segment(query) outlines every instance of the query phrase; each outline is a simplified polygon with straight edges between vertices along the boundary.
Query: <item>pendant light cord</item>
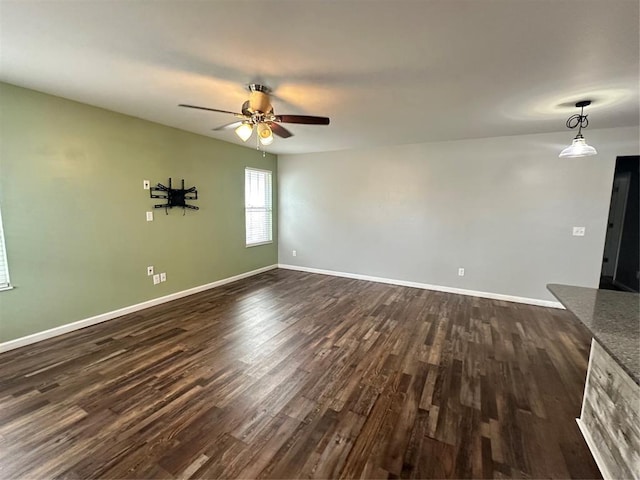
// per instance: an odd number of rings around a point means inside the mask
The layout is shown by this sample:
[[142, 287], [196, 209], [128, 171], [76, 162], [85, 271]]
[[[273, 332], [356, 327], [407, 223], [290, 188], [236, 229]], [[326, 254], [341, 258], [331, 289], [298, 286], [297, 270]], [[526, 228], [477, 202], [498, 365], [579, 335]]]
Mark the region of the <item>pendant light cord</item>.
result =
[[581, 113], [573, 115], [566, 120], [566, 125], [568, 129], [573, 129], [579, 126], [578, 134], [576, 135], [581, 136], [581, 132], [582, 128], [587, 128], [589, 123], [587, 116], [583, 114], [584, 110], [584, 106], [581, 106]]

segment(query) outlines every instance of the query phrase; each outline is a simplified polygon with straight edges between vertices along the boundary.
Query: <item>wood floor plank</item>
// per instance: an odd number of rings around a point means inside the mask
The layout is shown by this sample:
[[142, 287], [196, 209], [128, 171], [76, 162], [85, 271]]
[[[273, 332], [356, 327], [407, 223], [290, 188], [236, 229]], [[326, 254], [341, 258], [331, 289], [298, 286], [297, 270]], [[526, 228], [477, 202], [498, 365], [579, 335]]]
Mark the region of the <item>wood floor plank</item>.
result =
[[287, 270], [275, 270], [0, 355], [0, 477], [14, 478], [601, 478], [575, 423], [584, 384], [590, 336], [566, 311]]

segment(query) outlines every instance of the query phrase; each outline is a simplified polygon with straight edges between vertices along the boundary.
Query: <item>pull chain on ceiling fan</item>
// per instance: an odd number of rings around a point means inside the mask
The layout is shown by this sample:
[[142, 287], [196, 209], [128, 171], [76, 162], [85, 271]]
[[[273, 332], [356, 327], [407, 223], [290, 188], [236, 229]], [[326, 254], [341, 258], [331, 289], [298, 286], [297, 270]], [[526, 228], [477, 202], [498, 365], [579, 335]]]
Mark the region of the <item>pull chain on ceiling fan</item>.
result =
[[267, 146], [273, 142], [273, 134], [283, 138], [289, 138], [294, 134], [279, 124], [284, 123], [315, 125], [329, 125], [330, 121], [328, 117], [301, 115], [275, 115], [270, 99], [271, 88], [258, 84], [248, 84], [249, 94], [249, 99], [243, 103], [241, 113], [193, 105], [182, 104], [178, 106], [234, 115], [241, 120], [214, 128], [215, 131], [233, 128], [240, 139], [245, 142], [251, 137], [254, 128], [257, 132], [257, 138], [262, 145]]

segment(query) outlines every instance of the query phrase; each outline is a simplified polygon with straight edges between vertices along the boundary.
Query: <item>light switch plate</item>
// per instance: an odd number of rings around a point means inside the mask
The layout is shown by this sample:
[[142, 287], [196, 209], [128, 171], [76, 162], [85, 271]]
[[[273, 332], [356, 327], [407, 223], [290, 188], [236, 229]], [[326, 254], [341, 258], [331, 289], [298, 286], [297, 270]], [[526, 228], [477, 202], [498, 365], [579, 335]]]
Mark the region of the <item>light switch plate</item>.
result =
[[153, 221], [153, 213], [152, 211], [148, 211], [147, 213], [146, 211], [146, 219], [149, 223], [149, 221]]
[[148, 180], [143, 180], [143, 189], [148, 190], [150, 189], [150, 181]]
[[154, 276], [153, 274], [153, 281], [154, 285], [156, 285], [160, 283], [160, 276], [159, 274], [155, 274]]
[[162, 272], [164, 273], [160, 273], [160, 280], [161, 282], [165, 282], [167, 278], [166, 275], [166, 273]]
[[147, 274], [148, 276], [152, 276], [154, 273], [154, 267], [152, 266], [148, 266], [147, 269]]
[[586, 228], [584, 227], [573, 227], [573, 236], [585, 236]]
[[465, 274], [465, 269], [463, 268], [459, 268], [458, 271], [458, 276], [464, 276]]

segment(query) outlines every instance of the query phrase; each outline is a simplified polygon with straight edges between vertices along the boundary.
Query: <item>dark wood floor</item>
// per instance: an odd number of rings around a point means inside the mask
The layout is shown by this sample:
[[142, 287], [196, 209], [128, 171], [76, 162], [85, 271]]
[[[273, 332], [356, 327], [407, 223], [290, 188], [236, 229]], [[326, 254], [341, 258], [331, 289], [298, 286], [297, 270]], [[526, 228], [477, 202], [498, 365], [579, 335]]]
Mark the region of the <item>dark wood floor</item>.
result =
[[331, 478], [599, 478], [599, 473], [574, 421], [580, 410], [590, 336], [566, 311], [283, 270], [277, 270], [0, 355], [0, 477], [7, 478]]

